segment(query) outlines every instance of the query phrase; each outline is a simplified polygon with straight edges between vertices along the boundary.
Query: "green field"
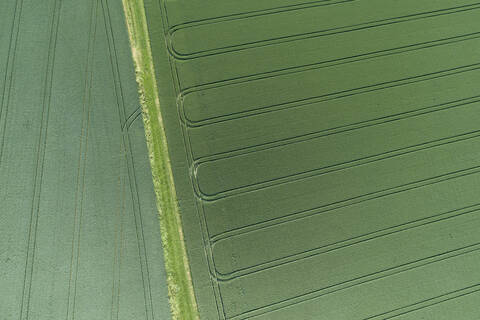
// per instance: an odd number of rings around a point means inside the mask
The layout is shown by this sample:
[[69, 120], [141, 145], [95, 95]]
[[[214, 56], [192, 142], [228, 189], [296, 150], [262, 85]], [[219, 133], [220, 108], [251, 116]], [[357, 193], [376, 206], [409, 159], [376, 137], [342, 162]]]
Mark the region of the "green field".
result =
[[170, 314], [158, 216], [134, 67], [122, 3], [110, 0], [5, 0], [0, 2], [0, 319], [41, 320], [170, 319]]
[[[259, 1], [144, 0], [159, 97], [159, 106], [164, 126], [195, 297], [201, 319], [295, 319], [306, 320], [403, 319], [478, 319], [480, 295], [480, 201], [480, 88], [480, 3], [473, 1], [364, 0], [332, 1], [269, 0]], [[160, 150], [164, 143], [161, 135], [153, 135], [151, 144]]]
[[477, 320], [480, 308], [480, 2], [471, 0], [166, 0], [0, 0], [0, 320], [241, 320], [245, 319], [268, 320]]

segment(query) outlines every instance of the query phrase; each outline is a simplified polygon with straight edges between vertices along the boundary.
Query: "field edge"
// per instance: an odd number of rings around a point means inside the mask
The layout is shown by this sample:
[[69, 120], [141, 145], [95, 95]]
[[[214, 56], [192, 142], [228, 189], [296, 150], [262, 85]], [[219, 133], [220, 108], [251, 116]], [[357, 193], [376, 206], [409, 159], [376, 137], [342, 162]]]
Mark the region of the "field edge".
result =
[[147, 26], [143, 0], [122, 0], [130, 41], [138, 86], [147, 142], [155, 192], [157, 200], [157, 204], [167, 278], [169, 299], [173, 319], [189, 320], [199, 319], [198, 311], [191, 278], [182, 229], [182, 225], [177, 202], [173, 176], [168, 154], [167, 143], [161, 116], [161, 111]]

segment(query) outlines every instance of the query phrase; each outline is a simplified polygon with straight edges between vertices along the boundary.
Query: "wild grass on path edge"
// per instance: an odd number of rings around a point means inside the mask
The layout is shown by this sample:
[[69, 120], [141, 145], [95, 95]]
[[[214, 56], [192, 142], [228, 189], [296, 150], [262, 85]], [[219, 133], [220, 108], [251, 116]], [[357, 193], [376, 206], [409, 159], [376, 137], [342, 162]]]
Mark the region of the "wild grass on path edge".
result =
[[157, 202], [167, 278], [169, 298], [173, 319], [186, 320], [194, 320], [199, 319], [183, 237], [181, 219], [179, 212], [168, 153], [166, 138], [162, 122], [160, 101], [159, 100], [152, 56], [143, 0], [122, 0], [124, 8], [138, 85], [148, 148]]

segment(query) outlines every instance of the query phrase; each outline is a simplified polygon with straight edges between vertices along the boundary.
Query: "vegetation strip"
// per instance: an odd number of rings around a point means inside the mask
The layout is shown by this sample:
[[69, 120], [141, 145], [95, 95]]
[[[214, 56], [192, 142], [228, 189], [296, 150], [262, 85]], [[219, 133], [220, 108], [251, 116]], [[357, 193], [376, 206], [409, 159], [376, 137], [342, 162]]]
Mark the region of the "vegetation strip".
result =
[[199, 319], [183, 237], [182, 225], [179, 213], [167, 148], [166, 139], [160, 114], [160, 106], [151, 53], [144, 9], [143, 0], [123, 0], [124, 9], [128, 27], [132, 52], [136, 70], [136, 78], [138, 82], [147, 142], [157, 201], [167, 275], [169, 298], [174, 319]]

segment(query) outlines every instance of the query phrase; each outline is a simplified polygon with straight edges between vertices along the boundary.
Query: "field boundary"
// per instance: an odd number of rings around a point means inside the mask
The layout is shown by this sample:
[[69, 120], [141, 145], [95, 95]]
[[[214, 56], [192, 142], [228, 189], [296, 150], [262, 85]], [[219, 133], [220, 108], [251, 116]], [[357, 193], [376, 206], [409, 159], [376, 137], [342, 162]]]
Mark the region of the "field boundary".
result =
[[181, 219], [179, 212], [172, 172], [168, 152], [166, 138], [161, 116], [161, 109], [156, 81], [144, 8], [144, 0], [122, 0], [127, 24], [138, 86], [148, 148], [157, 202], [167, 278], [169, 298], [173, 319], [189, 320], [199, 319], [197, 306], [192, 283], [183, 235]]

